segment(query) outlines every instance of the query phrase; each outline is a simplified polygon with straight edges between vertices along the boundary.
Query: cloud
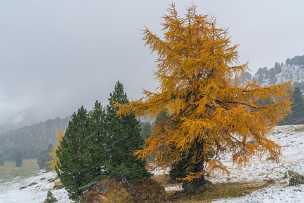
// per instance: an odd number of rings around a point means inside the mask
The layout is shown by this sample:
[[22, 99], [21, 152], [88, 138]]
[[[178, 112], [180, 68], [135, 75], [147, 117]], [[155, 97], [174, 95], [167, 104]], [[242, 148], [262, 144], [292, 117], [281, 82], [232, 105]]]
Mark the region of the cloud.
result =
[[[116, 80], [123, 82], [130, 98], [136, 98], [141, 97], [143, 88], [152, 90], [156, 85], [153, 74], [155, 58], [144, 44], [142, 37], [142, 30], [145, 24], [157, 33], [161, 32], [160, 21], [170, 2], [162, 0], [148, 1], [137, 0], [131, 1], [124, 1], [120, 0], [108, 1], [59, 0], [45, 1], [36, 0], [24, 1], [11, 0], [0, 2], [0, 124], [17, 121], [34, 122], [58, 116], [68, 116], [81, 105], [90, 106], [97, 98], [106, 103], [106, 99]], [[304, 29], [301, 22], [303, 5], [301, 1], [288, 2], [270, 0], [266, 2], [261, 0], [252, 2], [238, 0], [234, 1], [206, 0], [202, 1], [191, 1], [199, 6], [199, 10], [211, 15], [217, 16], [218, 23], [229, 30], [235, 43], [240, 43], [240, 61], [245, 62], [249, 61], [253, 69], [259, 66], [268, 65], [294, 55], [303, 53], [303, 39]], [[183, 14], [187, 6], [192, 4], [184, 0], [175, 3]]]

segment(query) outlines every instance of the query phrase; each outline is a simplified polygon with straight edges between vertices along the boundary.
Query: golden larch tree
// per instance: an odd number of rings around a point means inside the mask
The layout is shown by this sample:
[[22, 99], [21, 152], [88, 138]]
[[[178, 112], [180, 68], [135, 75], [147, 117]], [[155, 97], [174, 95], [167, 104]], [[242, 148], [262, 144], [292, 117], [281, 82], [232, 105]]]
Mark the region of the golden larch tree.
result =
[[190, 182], [203, 180], [206, 173], [216, 168], [226, 169], [220, 162], [219, 155], [223, 153], [230, 153], [235, 163], [242, 165], [249, 161], [254, 155], [261, 155], [267, 153], [275, 160], [279, 160], [280, 146], [268, 138], [267, 134], [288, 112], [290, 108], [290, 83], [265, 86], [259, 86], [254, 80], [241, 85], [238, 78], [248, 69], [246, 64], [237, 65], [238, 59], [237, 46], [233, 46], [226, 30], [222, 29], [217, 26], [214, 18], [198, 14], [195, 7], [190, 7], [184, 17], [179, 17], [174, 4], [163, 18], [163, 37], [159, 37], [146, 28], [144, 34], [144, 39], [147, 44], [157, 56], [157, 64], [156, 77], [160, 86], [153, 92], [145, 90], [145, 96], [141, 99], [119, 106], [119, 113], [123, 115], [132, 112], [139, 116], [146, 115], [155, 116], [162, 112], [167, 112], [167, 118], [155, 124], [150, 137], [146, 140], [144, 148], [136, 153], [140, 158], [155, 157], [157, 164], [170, 165], [184, 158], [185, 154], [189, 157], [192, 164], [185, 179]]
[[50, 157], [49, 165], [50, 169], [55, 171], [58, 165], [58, 160], [56, 152], [60, 145], [61, 141], [62, 141], [64, 136], [64, 132], [60, 129], [57, 129], [56, 134], [56, 138], [55, 143], [52, 149], [51, 150], [49, 155]]

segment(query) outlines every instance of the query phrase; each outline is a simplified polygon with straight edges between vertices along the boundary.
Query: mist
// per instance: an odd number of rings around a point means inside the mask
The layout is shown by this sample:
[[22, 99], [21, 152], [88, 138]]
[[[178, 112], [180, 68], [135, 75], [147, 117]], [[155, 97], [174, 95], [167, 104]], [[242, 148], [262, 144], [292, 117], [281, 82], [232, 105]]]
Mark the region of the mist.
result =
[[[50, 118], [68, 116], [81, 105], [88, 107], [96, 100], [100, 100], [106, 105], [107, 97], [112, 89], [116, 80], [120, 80], [124, 85], [130, 99], [142, 96], [143, 89], [153, 89], [157, 86], [154, 76], [155, 58], [142, 39], [144, 26], [148, 27], [156, 33], [161, 34], [161, 20], [171, 2], [162, 0], [148, 1], [124, 1], [120, 0], [112, 1], [97, 1], [65, 0], [41, 1], [37, 0], [25, 1], [10, 0], [1, 3], [0, 14], [0, 125], [29, 124]], [[176, 2], [179, 11], [184, 14], [186, 8], [194, 4], [198, 6], [199, 11], [212, 16], [216, 16], [219, 25], [228, 29], [234, 43], [239, 44], [239, 62], [248, 63], [251, 73], [263, 66], [272, 66], [275, 61], [282, 62], [288, 57], [304, 53], [304, 29], [302, 21], [302, 9], [304, 5], [303, 1], [246, 1], [237, 0], [233, 1], [207, 0], [199, 1], [188, 1], [184, 0]]]

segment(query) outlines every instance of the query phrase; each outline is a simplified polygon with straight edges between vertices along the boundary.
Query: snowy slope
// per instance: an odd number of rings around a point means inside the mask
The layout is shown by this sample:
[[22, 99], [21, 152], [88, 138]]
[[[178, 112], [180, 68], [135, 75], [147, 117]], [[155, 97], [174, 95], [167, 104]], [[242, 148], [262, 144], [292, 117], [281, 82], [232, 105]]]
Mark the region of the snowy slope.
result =
[[[42, 203], [46, 198], [48, 190], [51, 190], [54, 195], [59, 203], [67, 203], [71, 202], [68, 198], [67, 192], [63, 189], [57, 190], [53, 190], [54, 182], [48, 182], [56, 176], [53, 172], [45, 173], [40, 172], [38, 175], [30, 178], [24, 179], [15, 178], [12, 182], [5, 183], [1, 183], [0, 188], [0, 203]], [[24, 189], [19, 189], [24, 186], [28, 187]], [[28, 185], [33, 184], [32, 187]]]
[[244, 197], [215, 201], [219, 203], [230, 202], [235, 202], [239, 203], [244, 202], [257, 203], [263, 202], [267, 203], [286, 202], [304, 202], [304, 185], [300, 186], [287, 186], [286, 178], [284, 182], [284, 177], [288, 169], [289, 170], [293, 170], [304, 175], [304, 126], [282, 126], [277, 128], [272, 132], [271, 137], [279, 143], [282, 147], [282, 158], [280, 163], [275, 163], [265, 160], [255, 160], [244, 168], [239, 168], [235, 166], [229, 161], [225, 163], [229, 166], [231, 173], [229, 177], [217, 176], [213, 177], [213, 181], [223, 182], [230, 181], [232, 182], [237, 181], [245, 181], [264, 180], [275, 179], [278, 183], [271, 187], [260, 190]]
[[[221, 174], [215, 174], [210, 180], [214, 182], [234, 182], [238, 181], [242, 182], [275, 179], [278, 183], [270, 187], [255, 192], [249, 195], [240, 198], [226, 199], [214, 201], [220, 203], [230, 203], [234, 202], [241, 203], [245, 202], [256, 203], [297, 202], [304, 202], [304, 186], [298, 186], [288, 187], [284, 177], [288, 169], [289, 170], [293, 170], [302, 174], [304, 174], [304, 126], [283, 126], [279, 127], [276, 127], [269, 137], [278, 142], [282, 147], [282, 157], [280, 163], [274, 163], [264, 158], [263, 160], [258, 159], [254, 160], [244, 168], [240, 168], [232, 164], [232, 163], [228, 158], [223, 160], [230, 170], [231, 174], [228, 176], [224, 176]], [[47, 181], [55, 177], [55, 173], [39, 173], [37, 176], [26, 179], [20, 179], [16, 178], [14, 181], [0, 185], [0, 203], [41, 203], [46, 197], [47, 191], [51, 190], [60, 203], [69, 203], [68, 195], [64, 189], [58, 190], [52, 190], [54, 182]], [[165, 173], [168, 173], [167, 169], [162, 171], [158, 170], [152, 171], [157, 175]], [[27, 189], [20, 190], [20, 187], [29, 185], [34, 182], [39, 184], [25, 188]], [[167, 188], [167, 190], [171, 190], [173, 188]]]
[[253, 78], [253, 79], [257, 81], [261, 84], [264, 85], [277, 84], [290, 81], [298, 83], [303, 83], [304, 81], [304, 65], [288, 64], [284, 63], [286, 64], [277, 65], [277, 67], [274, 67], [270, 69], [264, 68], [260, 68], [256, 73]]

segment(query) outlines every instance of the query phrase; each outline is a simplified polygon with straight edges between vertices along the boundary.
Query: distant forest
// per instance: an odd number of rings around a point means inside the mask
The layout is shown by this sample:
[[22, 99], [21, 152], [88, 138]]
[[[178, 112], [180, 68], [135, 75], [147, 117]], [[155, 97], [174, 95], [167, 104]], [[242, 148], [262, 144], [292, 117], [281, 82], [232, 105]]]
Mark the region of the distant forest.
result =
[[[35, 124], [6, 132], [1, 134], [0, 135], [1, 142], [0, 143], [0, 161], [5, 160], [30, 159], [37, 159], [43, 156], [47, 156], [47, 152], [51, 145], [55, 144], [55, 137], [57, 129], [65, 130], [68, 124], [70, 118], [56, 118], [54, 119], [50, 119], [46, 121]], [[151, 123], [148, 121], [144, 122], [141, 122], [141, 134], [144, 138], [150, 134], [151, 127]]]
[[55, 135], [57, 129], [65, 129], [68, 123], [69, 118], [55, 118], [57, 119], [52, 119], [32, 125], [23, 127], [15, 130], [13, 130], [0, 134], [0, 140], [1, 138], [0, 147], [0, 155], [2, 159], [7, 160], [15, 160], [16, 158], [21, 156], [22, 159], [30, 159], [39, 157], [39, 154], [47, 149], [49, 145], [53, 145], [55, 141]]

